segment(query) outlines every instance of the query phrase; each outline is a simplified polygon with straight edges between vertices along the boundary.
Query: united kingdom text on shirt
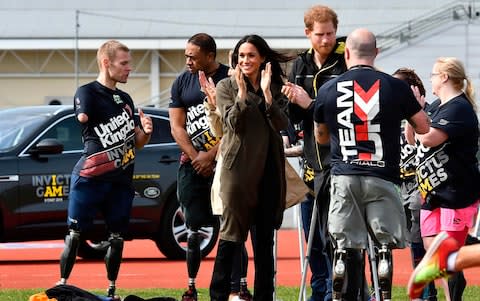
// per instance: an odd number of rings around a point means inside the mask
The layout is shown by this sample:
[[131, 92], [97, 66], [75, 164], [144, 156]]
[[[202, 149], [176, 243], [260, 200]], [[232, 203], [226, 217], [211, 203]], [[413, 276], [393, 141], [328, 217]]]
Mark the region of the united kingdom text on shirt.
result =
[[[171, 100], [169, 104], [169, 108], [184, 108], [186, 113], [186, 130], [195, 149], [199, 151], [207, 151], [218, 143], [220, 139], [214, 136], [211, 131], [209, 125], [204, 109], [203, 103], [206, 97], [206, 96], [201, 90], [198, 78], [198, 74], [185, 71], [174, 81], [171, 91]], [[212, 78], [215, 83], [228, 76], [228, 67], [222, 64], [221, 63]]]
[[88, 117], [88, 122], [82, 125], [82, 138], [84, 142], [84, 153], [74, 168], [74, 172], [85, 177], [93, 177], [104, 180], [129, 183], [133, 172], [133, 165], [135, 158], [135, 127], [137, 123], [133, 116], [134, 105], [132, 100], [128, 94], [120, 90], [112, 90], [95, 81], [79, 88], [75, 96], [75, 114], [85, 113]]

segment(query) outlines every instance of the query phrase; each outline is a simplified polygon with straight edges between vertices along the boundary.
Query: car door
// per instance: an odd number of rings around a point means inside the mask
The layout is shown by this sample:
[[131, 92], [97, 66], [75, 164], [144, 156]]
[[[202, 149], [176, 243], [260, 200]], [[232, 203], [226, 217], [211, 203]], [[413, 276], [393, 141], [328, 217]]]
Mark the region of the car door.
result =
[[167, 117], [152, 114], [153, 132], [149, 143], [141, 149], [136, 151], [135, 168], [133, 179], [133, 184], [136, 192], [133, 204], [130, 226], [130, 232], [137, 236], [142, 232], [149, 236], [158, 231], [162, 211], [164, 204], [176, 195], [176, 178], [179, 161], [179, 148], [171, 135], [170, 123]]
[[[20, 154], [18, 158], [19, 176], [19, 204], [18, 208], [21, 226], [19, 231], [33, 233], [43, 239], [53, 239], [63, 237], [66, 230], [66, 215], [68, 204], [68, 196], [71, 172], [82, 152], [83, 148], [80, 125], [75, 119], [73, 113], [53, 120], [49, 124]], [[64, 151], [59, 154], [43, 154], [38, 157], [28, 154], [29, 150], [45, 138], [56, 139], [64, 145]]]

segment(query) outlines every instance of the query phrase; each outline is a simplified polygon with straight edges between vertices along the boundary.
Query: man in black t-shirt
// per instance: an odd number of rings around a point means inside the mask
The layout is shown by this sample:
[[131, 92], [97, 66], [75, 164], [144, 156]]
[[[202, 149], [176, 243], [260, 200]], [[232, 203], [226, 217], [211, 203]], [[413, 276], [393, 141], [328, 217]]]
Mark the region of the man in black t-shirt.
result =
[[378, 277], [383, 300], [391, 299], [392, 267], [391, 248], [404, 248], [405, 232], [405, 218], [399, 188], [400, 137], [402, 120], [407, 119], [419, 133], [426, 133], [429, 128], [428, 118], [421, 108], [412, 92], [406, 83], [387, 74], [375, 70], [373, 66], [377, 52], [375, 35], [365, 29], [357, 29], [348, 36], [346, 41], [345, 58], [348, 69], [343, 75], [326, 83], [320, 88], [315, 104], [314, 119], [316, 123], [315, 136], [318, 143], [331, 145], [331, 199], [329, 211], [329, 231], [334, 241], [335, 249], [333, 269], [333, 299], [337, 300], [342, 298], [342, 289], [346, 275], [345, 264], [345, 256], [348, 249], [366, 249], [368, 245], [368, 232], [381, 247], [379, 251]]
[[128, 47], [112, 39], [103, 44], [97, 52], [97, 60], [100, 71], [97, 80], [78, 88], [74, 98], [74, 107], [76, 116], [82, 127], [82, 140], [84, 144], [83, 154], [73, 169], [69, 196], [68, 217], [69, 234], [65, 237], [65, 246], [60, 259], [61, 278], [58, 284], [65, 284], [72, 270], [80, 241], [80, 234], [91, 227], [98, 210], [103, 213], [107, 228], [110, 233], [108, 250], [105, 259], [108, 280], [110, 281], [107, 296], [115, 298], [115, 283], [119, 271], [123, 247], [123, 233], [127, 230], [134, 193], [132, 178], [134, 168], [135, 150], [144, 146], [149, 140], [153, 128], [151, 118], [139, 111], [141, 125], [134, 117], [134, 105], [130, 95], [116, 88], [117, 82], [126, 83], [131, 69], [131, 57]]
[[178, 199], [184, 214], [188, 231], [187, 254], [187, 266], [189, 279], [188, 290], [182, 295], [182, 301], [197, 301], [197, 292], [195, 286], [195, 280], [200, 266], [201, 258], [200, 244], [201, 236], [199, 232], [201, 227], [213, 225], [216, 221], [212, 213], [210, 197], [211, 186], [213, 179], [216, 153], [220, 139], [213, 135], [206, 116], [203, 103], [206, 96], [201, 90], [198, 71], [202, 70], [207, 78], [212, 78], [215, 84], [222, 79], [228, 76], [228, 66], [216, 62], [216, 44], [212, 37], [204, 33], [199, 33], [194, 35], [188, 40], [185, 51], [187, 70], [178, 76], [172, 85], [169, 112], [172, 134], [182, 151], [178, 173], [177, 190]]

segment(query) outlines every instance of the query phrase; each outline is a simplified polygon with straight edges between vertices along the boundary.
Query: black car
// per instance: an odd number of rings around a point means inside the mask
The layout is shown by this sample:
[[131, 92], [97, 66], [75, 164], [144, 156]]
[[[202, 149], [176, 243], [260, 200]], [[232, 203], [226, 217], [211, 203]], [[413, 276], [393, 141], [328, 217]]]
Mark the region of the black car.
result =
[[[68, 231], [66, 225], [70, 174], [83, 149], [80, 126], [75, 118], [72, 106], [43, 106], [21, 107], [0, 110], [0, 242], [13, 242], [63, 239]], [[169, 259], [183, 259], [186, 255], [187, 230], [184, 222], [184, 218], [176, 197], [176, 175], [179, 162], [179, 148], [171, 135], [167, 110], [146, 107], [142, 110], [152, 118], [154, 129], [150, 142], [142, 150], [137, 150], [133, 183], [136, 191], [132, 210], [130, 226], [125, 239], [152, 239], [163, 254]], [[78, 255], [87, 258], [99, 258], [103, 256], [107, 248], [105, 226], [100, 214], [94, 223], [94, 229], [82, 235], [83, 240]], [[203, 239], [201, 246], [203, 256], [207, 255], [213, 248], [217, 240], [219, 224], [214, 226], [202, 228]]]

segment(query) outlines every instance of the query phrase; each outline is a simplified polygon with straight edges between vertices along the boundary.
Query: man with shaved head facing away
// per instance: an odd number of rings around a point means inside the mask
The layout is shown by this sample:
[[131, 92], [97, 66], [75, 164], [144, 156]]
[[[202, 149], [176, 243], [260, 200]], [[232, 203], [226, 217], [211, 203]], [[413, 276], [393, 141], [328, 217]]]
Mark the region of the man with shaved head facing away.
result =
[[399, 187], [400, 181], [399, 172], [401, 122], [405, 118], [418, 133], [426, 133], [429, 128], [428, 118], [417, 101], [413, 93], [406, 83], [374, 68], [374, 61], [378, 51], [374, 34], [366, 29], [356, 29], [346, 39], [345, 59], [348, 71], [323, 85], [318, 92], [314, 113], [316, 141], [321, 144], [331, 144], [331, 197], [328, 228], [334, 242], [333, 283], [333, 300], [341, 300], [343, 287], [347, 278], [345, 257], [349, 249], [366, 249], [368, 245], [368, 234], [379, 246], [378, 278], [383, 300], [390, 300], [393, 269], [391, 249], [405, 247], [405, 220]]

